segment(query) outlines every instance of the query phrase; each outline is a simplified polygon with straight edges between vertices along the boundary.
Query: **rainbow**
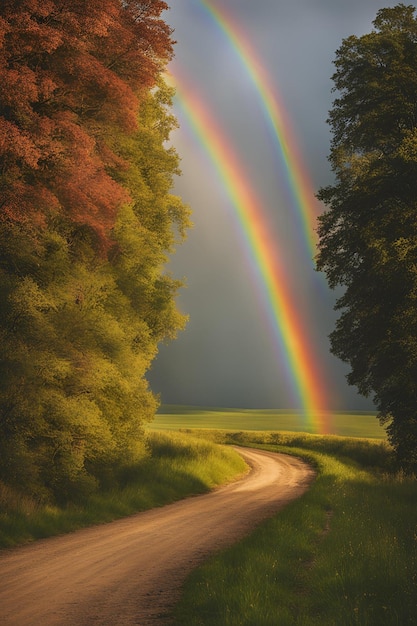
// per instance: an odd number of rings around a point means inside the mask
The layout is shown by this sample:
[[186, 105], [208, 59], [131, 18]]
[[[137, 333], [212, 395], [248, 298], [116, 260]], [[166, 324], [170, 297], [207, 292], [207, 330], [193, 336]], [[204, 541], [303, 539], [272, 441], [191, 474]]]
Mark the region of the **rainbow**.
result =
[[306, 425], [316, 431], [327, 433], [325, 392], [317, 360], [291, 295], [291, 286], [278, 253], [276, 241], [272, 240], [263, 212], [263, 208], [249, 185], [249, 180], [230, 145], [226, 142], [224, 134], [215, 122], [208, 109], [180, 74], [176, 71], [175, 78], [167, 80], [175, 85], [176, 93], [175, 102], [180, 113], [203, 149], [228, 195], [235, 212], [252, 261], [251, 265], [257, 275], [258, 281], [264, 287], [263, 294], [267, 305], [268, 315], [281, 359], [284, 355], [288, 378], [293, 388], [294, 397], [303, 413]]
[[317, 248], [316, 220], [320, 210], [320, 204], [315, 197], [312, 183], [298, 148], [298, 142], [292, 129], [290, 120], [285, 107], [277, 91], [273, 88], [271, 80], [266, 71], [263, 63], [256, 53], [248, 37], [223, 6], [219, 7], [206, 0], [199, 0], [199, 4], [206, 15], [226, 37], [238, 58], [245, 72], [249, 77], [259, 96], [264, 117], [274, 139], [277, 150], [283, 165], [296, 210], [296, 216], [311, 260], [316, 256]]

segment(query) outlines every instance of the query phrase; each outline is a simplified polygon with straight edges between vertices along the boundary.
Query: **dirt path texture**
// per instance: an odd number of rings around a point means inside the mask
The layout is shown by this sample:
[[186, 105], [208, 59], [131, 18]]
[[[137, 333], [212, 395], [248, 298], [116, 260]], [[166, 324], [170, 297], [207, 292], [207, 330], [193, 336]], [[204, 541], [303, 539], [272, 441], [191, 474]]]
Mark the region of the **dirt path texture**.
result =
[[38, 541], [32, 544], [0, 552], [0, 625], [5, 626], [151, 626], [170, 624], [169, 614], [179, 597], [186, 576], [213, 553], [230, 545], [247, 534], [258, 524], [304, 492], [314, 477], [313, 469], [301, 460], [290, 456], [257, 450], [238, 449], [252, 469], [241, 479], [206, 495], [193, 497], [101, 526], [96, 526], [58, 537]]

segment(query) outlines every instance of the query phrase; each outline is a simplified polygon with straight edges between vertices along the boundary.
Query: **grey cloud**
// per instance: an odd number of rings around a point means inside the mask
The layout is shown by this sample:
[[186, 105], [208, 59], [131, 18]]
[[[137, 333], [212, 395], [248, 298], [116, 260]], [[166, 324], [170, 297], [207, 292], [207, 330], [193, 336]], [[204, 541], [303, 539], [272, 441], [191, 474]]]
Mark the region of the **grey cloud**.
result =
[[[168, 269], [179, 277], [186, 276], [188, 284], [179, 297], [180, 307], [191, 316], [188, 327], [174, 342], [162, 347], [149, 376], [152, 388], [161, 394], [162, 402], [219, 406], [288, 408], [292, 401], [285, 375], [285, 357], [279, 358], [257, 293], [250, 278], [237, 222], [214, 172], [197, 144], [183, 128], [173, 137], [182, 159], [182, 175], [175, 188], [192, 207], [195, 225], [186, 242], [173, 257]], [[300, 292], [300, 308], [309, 312], [309, 331], [318, 362], [326, 371], [329, 402], [332, 408], [369, 409], [373, 406], [345, 382], [347, 368], [329, 353], [328, 335], [335, 322], [334, 304], [335, 296], [300, 259], [302, 254], [285, 185], [280, 164], [259, 111], [259, 101], [229, 46], [199, 10], [197, 0], [176, 0], [166, 17], [175, 28], [176, 62], [189, 77], [220, 123], [243, 163], [268, 217], [277, 245], [291, 267], [291, 279]], [[244, 27], [290, 112], [303, 155], [315, 187], [328, 184], [332, 177], [327, 160], [330, 136], [325, 120], [332, 101], [331, 86], [332, 60], [344, 37], [369, 31], [377, 9], [395, 4], [374, 0], [260, 0], [222, 0]]]

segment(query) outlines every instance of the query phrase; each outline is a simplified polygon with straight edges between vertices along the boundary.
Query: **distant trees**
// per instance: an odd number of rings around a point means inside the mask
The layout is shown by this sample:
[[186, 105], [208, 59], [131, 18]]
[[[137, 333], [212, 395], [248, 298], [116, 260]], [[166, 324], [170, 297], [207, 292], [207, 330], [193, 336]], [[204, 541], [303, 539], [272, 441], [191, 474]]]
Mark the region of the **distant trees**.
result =
[[336, 53], [334, 83], [338, 93], [329, 120], [333, 133], [330, 160], [336, 179], [335, 184], [320, 190], [319, 197], [329, 207], [320, 219], [318, 268], [325, 271], [331, 287], [342, 285], [346, 289], [335, 305], [341, 313], [331, 337], [332, 352], [352, 366], [348, 379], [364, 395], [373, 394], [380, 418], [387, 426], [389, 439], [403, 465], [412, 469], [417, 466], [417, 23], [414, 7], [399, 4], [393, 8], [381, 9], [377, 14], [372, 32], [363, 36], [346, 38]]
[[172, 54], [171, 30], [160, 17], [167, 4], [158, 0], [137, 1], [129, 0], [2, 0], [0, 10], [0, 480], [43, 498], [56, 497], [65, 499], [95, 488], [98, 478], [111, 473], [110, 468], [137, 458], [143, 451], [143, 425], [153, 417], [157, 403], [144, 378], [161, 340], [174, 336], [185, 320], [175, 307], [174, 296], [180, 284], [162, 272], [167, 254], [188, 226], [188, 210], [177, 197], [171, 195], [172, 178], [178, 171], [178, 156], [165, 143], [175, 122], [169, 111], [173, 92], [161, 81], [161, 73]]

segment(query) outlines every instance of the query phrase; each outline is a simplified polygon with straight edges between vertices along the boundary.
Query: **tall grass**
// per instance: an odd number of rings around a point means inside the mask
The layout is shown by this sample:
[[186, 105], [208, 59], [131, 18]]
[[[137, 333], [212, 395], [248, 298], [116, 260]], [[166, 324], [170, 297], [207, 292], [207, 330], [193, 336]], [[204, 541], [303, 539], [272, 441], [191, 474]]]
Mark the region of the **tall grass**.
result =
[[240, 456], [229, 448], [217, 446], [210, 442], [192, 438], [176, 433], [150, 433], [148, 439], [148, 456], [136, 465], [124, 469], [119, 478], [119, 484], [111, 489], [104, 490], [87, 498], [63, 507], [50, 505], [46, 506], [19, 494], [0, 483], [0, 547], [6, 547], [70, 531], [93, 524], [106, 522], [157, 506], [166, 504], [193, 494], [203, 493], [218, 485], [228, 482], [248, 469]]
[[[417, 624], [417, 479], [390, 470], [391, 456], [386, 444], [367, 441], [295, 435], [258, 434], [256, 446], [278, 451], [286, 451], [308, 459], [318, 467], [318, 477], [307, 493], [260, 527], [248, 538], [210, 561], [189, 578], [176, 613], [177, 623], [182, 626], [285, 626], [289, 625], [310, 626], [409, 626]], [[250, 444], [253, 433], [211, 433], [214, 438]], [[271, 443], [274, 438], [280, 443]]]

